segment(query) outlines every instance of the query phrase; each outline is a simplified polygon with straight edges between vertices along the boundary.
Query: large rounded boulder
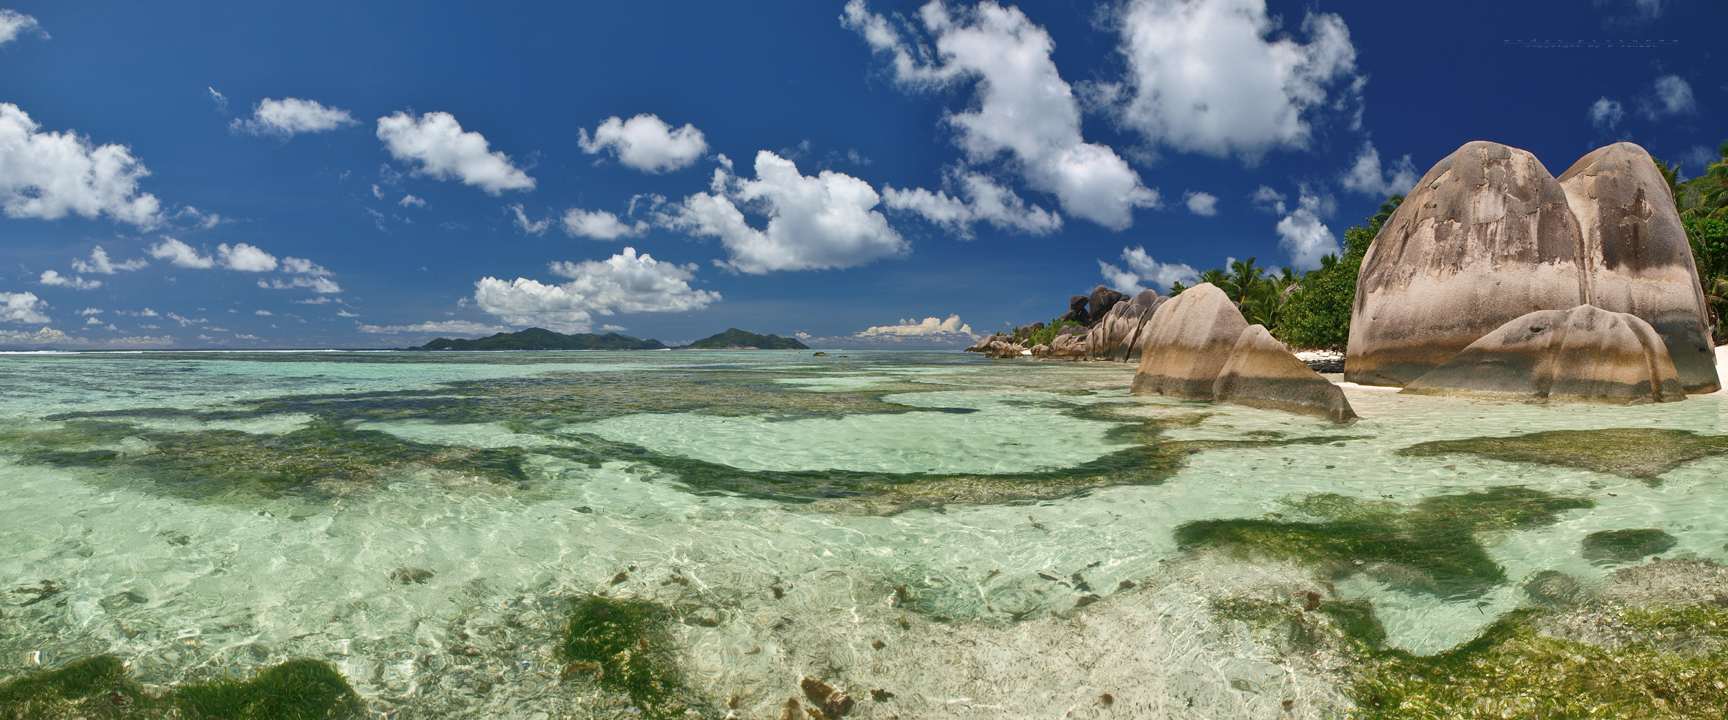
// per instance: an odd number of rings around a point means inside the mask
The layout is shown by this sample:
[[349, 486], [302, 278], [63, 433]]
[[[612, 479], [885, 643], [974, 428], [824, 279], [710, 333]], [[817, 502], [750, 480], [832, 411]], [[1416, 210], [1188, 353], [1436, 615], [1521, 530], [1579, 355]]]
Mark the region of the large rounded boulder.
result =
[[1568, 308], [1589, 302], [1587, 279], [1581, 269], [1584, 243], [1562, 187], [1532, 154], [1500, 144], [1480, 141], [1466, 144], [1431, 168], [1382, 228], [1363, 260], [1360, 270], [1345, 363], [1346, 379], [1363, 384], [1403, 386], [1434, 369], [1481, 337], [1512, 320], [1535, 310]]
[[1132, 384], [1132, 391], [1137, 394], [1159, 395], [1184, 400], [1210, 401], [1216, 379], [1248, 324], [1237, 307], [1223, 291], [1209, 283], [1203, 283], [1187, 290], [1158, 307], [1145, 330], [1140, 363]]
[[1666, 181], [1646, 150], [1634, 143], [1620, 142], [1590, 152], [1557, 179], [1579, 224], [1588, 265], [1591, 304], [1608, 311], [1633, 314], [1647, 322], [1662, 337], [1686, 392], [1711, 393], [1721, 388], [1707, 322], [1707, 308], [1690, 247]]
[[1539, 311], [1520, 316], [1476, 341], [1448, 361], [1407, 385], [1402, 392], [1417, 394], [1457, 394], [1568, 401], [1634, 403], [1685, 400], [1685, 392], [1665, 344], [1653, 327], [1635, 315], [1607, 311], [1587, 304], [1570, 309]]
[[1221, 369], [1212, 389], [1213, 402], [1238, 404], [1320, 417], [1341, 423], [1353, 420], [1357, 417], [1340, 388], [1317, 373], [1290, 352], [1285, 344], [1274, 339], [1263, 325], [1250, 325], [1240, 333], [1227, 361]]

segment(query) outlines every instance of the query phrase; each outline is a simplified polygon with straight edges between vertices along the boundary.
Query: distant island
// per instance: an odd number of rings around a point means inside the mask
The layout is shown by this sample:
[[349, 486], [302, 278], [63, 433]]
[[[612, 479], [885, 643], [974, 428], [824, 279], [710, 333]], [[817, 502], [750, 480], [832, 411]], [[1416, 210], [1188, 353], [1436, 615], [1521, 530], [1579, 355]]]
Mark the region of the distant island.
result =
[[643, 340], [613, 332], [601, 335], [583, 333], [567, 335], [540, 328], [531, 328], [515, 333], [500, 333], [476, 340], [439, 338], [421, 346], [408, 349], [419, 350], [653, 350], [668, 349], [665, 345], [654, 339]]
[[751, 333], [734, 328], [730, 328], [723, 332], [694, 342], [681, 349], [810, 349], [805, 345], [794, 338], [783, 338], [772, 334], [766, 335]]

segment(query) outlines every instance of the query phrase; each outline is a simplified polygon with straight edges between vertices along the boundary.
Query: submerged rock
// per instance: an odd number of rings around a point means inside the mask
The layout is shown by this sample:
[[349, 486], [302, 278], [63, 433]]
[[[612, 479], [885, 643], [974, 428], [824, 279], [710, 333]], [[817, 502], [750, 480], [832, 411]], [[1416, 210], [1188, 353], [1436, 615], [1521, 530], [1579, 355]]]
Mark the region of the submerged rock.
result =
[[1212, 388], [1213, 402], [1224, 402], [1321, 417], [1337, 422], [1345, 422], [1357, 418], [1341, 389], [1315, 372], [1305, 363], [1293, 355], [1284, 344], [1273, 338], [1263, 325], [1252, 325], [1243, 330]]
[[1240, 311], [1223, 291], [1209, 283], [1201, 283], [1158, 308], [1146, 329], [1142, 357], [1132, 385], [1134, 394], [1161, 395], [1183, 400], [1211, 401], [1214, 384], [1242, 332], [1249, 326]]
[[1440, 366], [1409, 383], [1402, 392], [1421, 394], [1480, 394], [1569, 401], [1660, 402], [1683, 400], [1685, 395], [1665, 344], [1648, 323], [1633, 315], [1606, 311], [1587, 304], [1570, 309], [1532, 312], [1505, 324], [1473, 343]]
[[1591, 304], [1610, 311], [1633, 314], [1649, 323], [1667, 346], [1684, 389], [1690, 393], [1710, 393], [1721, 388], [1707, 322], [1708, 312], [1687, 237], [1665, 178], [1647, 152], [1635, 143], [1619, 142], [1588, 153], [1557, 179], [1579, 224], [1588, 261]]
[[1564, 309], [1589, 302], [1586, 277], [1582, 268], [1583, 240], [1562, 187], [1532, 154], [1497, 143], [1469, 142], [1433, 167], [1384, 225], [1362, 261], [1352, 315], [1345, 368], [1346, 380], [1364, 384], [1402, 386], [1429, 372], [1478, 339], [1515, 318], [1537, 310]]
[[1728, 437], [1696, 434], [1690, 431], [1655, 428], [1612, 428], [1596, 430], [1558, 430], [1506, 437], [1484, 437], [1425, 442], [1398, 450], [1398, 456], [1432, 456], [1463, 453], [1513, 463], [1535, 463], [1583, 469], [1646, 480], [1651, 480], [1685, 463], [1705, 457], [1728, 454]]
[[1664, 552], [1673, 547], [1678, 542], [1672, 535], [1659, 529], [1645, 528], [1593, 532], [1582, 539], [1583, 557], [1594, 562], [1633, 562], [1648, 556]]

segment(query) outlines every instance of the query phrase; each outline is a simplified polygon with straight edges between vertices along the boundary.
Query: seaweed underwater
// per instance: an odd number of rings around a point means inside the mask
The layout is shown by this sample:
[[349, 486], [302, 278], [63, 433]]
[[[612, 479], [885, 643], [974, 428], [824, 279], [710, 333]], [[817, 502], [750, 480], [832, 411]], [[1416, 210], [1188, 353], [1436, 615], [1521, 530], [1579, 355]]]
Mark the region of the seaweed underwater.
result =
[[[495, 496], [521, 507], [565, 502], [557, 487], [586, 471], [603, 471], [693, 498], [766, 499], [777, 513], [900, 524], [977, 508], [1022, 509], [1025, 542], [1054, 544], [1074, 537], [1046, 531], [1047, 509], [1180, 480], [1191, 493], [1195, 471], [1236, 455], [1358, 453], [1396, 441], [1380, 426], [1231, 429], [1241, 410], [1121, 397], [1108, 374], [1046, 367], [1030, 372], [904, 373], [878, 367], [824, 373], [726, 366], [669, 368], [646, 373], [550, 372], [525, 357], [526, 376], [438, 381], [420, 387], [309, 393], [204, 404], [61, 412], [0, 425], [0, 449], [19, 467], [61, 468], [93, 486], [125, 488], [214, 508], [243, 509], [286, 498], [313, 513], [345, 513], [407, 476], [437, 479], [454, 496]], [[1293, 567], [1313, 580], [1313, 592], [1214, 596], [1203, 608], [1220, 624], [1205, 632], [1249, 643], [1234, 649], [1339, 681], [1338, 705], [1298, 698], [1285, 712], [1371, 717], [1699, 717], [1722, 705], [1727, 590], [1712, 560], [1690, 560], [1688, 534], [1663, 523], [1595, 530], [1567, 550], [1609, 574], [1602, 582], [1548, 570], [1520, 579], [1496, 558], [1497, 538], [1551, 529], [1597, 510], [1595, 498], [1545, 485], [1464, 485], [1398, 502], [1331, 491], [1286, 497], [1258, 517], [1200, 516], [1163, 530], [1176, 549], [1170, 568]], [[522, 605], [500, 629], [474, 630], [487, 602], [463, 599], [439, 649], [409, 662], [423, 696], [447, 698], [543, 681], [534, 703], [560, 702], [581, 716], [683, 717], [798, 703], [808, 717], [907, 711], [906, 687], [890, 685], [867, 696], [862, 664], [891, 665], [942, 637], [982, 646], [1030, 633], [1071, 632], [1145, 604], [1169, 581], [1145, 570], [1065, 559], [1040, 572], [940, 563], [938, 554], [893, 561], [866, 580], [833, 569], [794, 579], [714, 566], [697, 554], [591, 581], [542, 583], [511, 601]], [[774, 424], [927, 413], [973, 418], [979, 410], [910, 400], [934, 390], [1008, 393], [1000, 405], [1085, 423], [1106, 449], [1090, 460], [1014, 472], [889, 472], [836, 469], [747, 469], [585, 431], [587, 424], [625, 417], [695, 415]], [[348, 655], [295, 656], [310, 645], [295, 642], [225, 675], [193, 672], [165, 685], [158, 665], [141, 685], [125, 652], [58, 656], [43, 669], [0, 666], [0, 717], [346, 717], [372, 710], [423, 712], [413, 688], [378, 693], [395, 666], [374, 666], [351, 686]], [[1465, 454], [1512, 464], [1621, 475], [1657, 490], [1667, 472], [1721, 453], [1721, 439], [1702, 429], [1547, 430], [1518, 436], [1434, 441], [1382, 451], [1422, 463]], [[1426, 656], [1392, 646], [1371, 601], [1335, 588], [1354, 575], [1450, 604], [1466, 604], [1516, 584], [1527, 606], [1488, 623], [1475, 640]], [[803, 672], [804, 682], [736, 693], [716, 684], [712, 646], [742, 639], [748, 667]], [[20, 580], [5, 597], [3, 630], [57, 602], [72, 617], [71, 591], [47, 580]], [[839, 627], [806, 614], [820, 610], [878, 626], [873, 647], [823, 650]], [[431, 570], [407, 561], [388, 574], [404, 601], [445, 581]], [[102, 601], [115, 617], [172, 611], [171, 602], [123, 592]], [[1279, 707], [1260, 680], [1228, 680], [1218, 692], [1252, 706]], [[1145, 700], [1118, 686], [1096, 697], [1092, 712], [1135, 713]], [[1718, 596], [1632, 595], [1672, 575], [1688, 586], [1722, 588]], [[442, 627], [450, 607], [434, 602], [421, 622]], [[390, 656], [389, 642], [356, 638], [353, 647]], [[780, 638], [784, 649], [749, 649], [749, 638]], [[1134, 509], [1117, 507], [1106, 522], [1131, 521]], [[476, 581], [459, 590], [477, 599], [489, 591]], [[812, 595], [844, 588], [854, 599]], [[839, 607], [863, 597], [875, 608]]]

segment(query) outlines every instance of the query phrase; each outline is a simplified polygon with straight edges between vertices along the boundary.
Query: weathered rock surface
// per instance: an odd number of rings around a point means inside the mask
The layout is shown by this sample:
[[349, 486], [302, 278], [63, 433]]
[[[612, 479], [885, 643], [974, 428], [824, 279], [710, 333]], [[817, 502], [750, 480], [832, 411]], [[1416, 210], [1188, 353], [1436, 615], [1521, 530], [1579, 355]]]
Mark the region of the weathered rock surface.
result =
[[1604, 310], [1632, 314], [1648, 322], [1664, 341], [1686, 392], [1707, 393], [1721, 389], [1708, 327], [1705, 299], [1685, 232], [1665, 179], [1647, 152], [1635, 143], [1620, 142], [1590, 152], [1557, 179], [1581, 230], [1589, 273], [1590, 303]]
[[1050, 347], [1052, 355], [1064, 357], [1079, 357], [1084, 356], [1087, 345], [1087, 335], [1073, 334], [1062, 335], [1058, 334], [1052, 341]]
[[1420, 394], [1471, 394], [1551, 400], [1636, 403], [1684, 400], [1685, 393], [1664, 342], [1651, 325], [1634, 315], [1606, 311], [1587, 304], [1570, 309], [1537, 311], [1521, 316], [1474, 342], [1450, 360], [1407, 385], [1402, 392]]
[[1133, 393], [1159, 395], [1185, 400], [1211, 401], [1214, 384], [1242, 332], [1249, 326], [1239, 310], [1223, 291], [1208, 283], [1201, 283], [1158, 307], [1144, 333], [1142, 357], [1132, 385]]
[[1117, 303], [1091, 331], [1086, 355], [1091, 358], [1131, 362], [1138, 362], [1141, 356], [1142, 332], [1160, 305], [1170, 299], [1146, 289], [1126, 302]]
[[1341, 389], [1314, 371], [1260, 325], [1251, 325], [1241, 331], [1211, 390], [1213, 402], [1238, 404], [1320, 417], [1341, 423], [1357, 418]]
[[964, 352], [975, 352], [984, 354], [994, 357], [1015, 357], [1020, 356], [1030, 349], [1021, 343], [1013, 342], [1006, 336], [997, 335], [984, 337], [972, 346], [967, 348]]
[[1092, 317], [1087, 308], [1089, 297], [1084, 295], [1075, 295], [1070, 298], [1070, 311], [1057, 320], [1064, 321], [1072, 321], [1084, 324], [1090, 324]]
[[1032, 356], [1047, 356], [1053, 354], [1050, 345], [1038, 344], [1030, 348]]
[[1589, 302], [1582, 236], [1561, 186], [1532, 154], [1493, 142], [1470, 142], [1431, 168], [1383, 227], [1361, 263], [1345, 366], [1346, 380], [1366, 384], [1403, 386], [1437, 367], [1481, 337], [1512, 320], [1533, 311], [1568, 308]]
[[1105, 317], [1116, 304], [1128, 299], [1127, 295], [1116, 291], [1104, 285], [1100, 284], [1094, 288], [1089, 297], [1089, 311], [1091, 318], [1089, 325], [1095, 325]]

